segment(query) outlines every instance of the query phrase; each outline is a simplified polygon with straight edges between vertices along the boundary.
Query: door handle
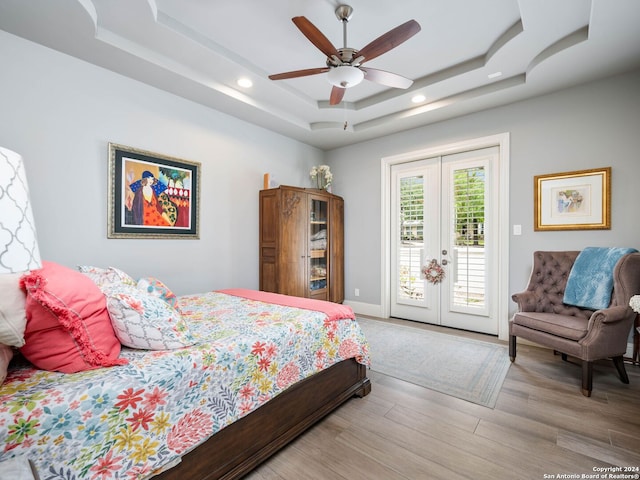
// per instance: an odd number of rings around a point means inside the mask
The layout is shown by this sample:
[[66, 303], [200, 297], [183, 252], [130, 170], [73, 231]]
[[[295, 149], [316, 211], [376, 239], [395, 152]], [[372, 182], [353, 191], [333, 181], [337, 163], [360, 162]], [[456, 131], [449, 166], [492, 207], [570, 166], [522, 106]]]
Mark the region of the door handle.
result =
[[441, 262], [441, 265], [446, 266], [448, 263], [449, 262], [445, 259], [444, 258]]

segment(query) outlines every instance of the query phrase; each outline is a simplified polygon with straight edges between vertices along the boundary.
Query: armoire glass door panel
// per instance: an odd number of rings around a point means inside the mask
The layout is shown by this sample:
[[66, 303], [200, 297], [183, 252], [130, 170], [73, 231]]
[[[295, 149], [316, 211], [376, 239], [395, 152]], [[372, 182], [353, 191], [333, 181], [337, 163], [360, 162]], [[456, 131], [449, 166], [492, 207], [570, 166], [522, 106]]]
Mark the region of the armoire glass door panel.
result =
[[327, 239], [328, 201], [311, 197], [310, 201], [309, 261], [309, 288], [310, 296], [316, 298], [326, 298], [327, 294], [328, 238]]

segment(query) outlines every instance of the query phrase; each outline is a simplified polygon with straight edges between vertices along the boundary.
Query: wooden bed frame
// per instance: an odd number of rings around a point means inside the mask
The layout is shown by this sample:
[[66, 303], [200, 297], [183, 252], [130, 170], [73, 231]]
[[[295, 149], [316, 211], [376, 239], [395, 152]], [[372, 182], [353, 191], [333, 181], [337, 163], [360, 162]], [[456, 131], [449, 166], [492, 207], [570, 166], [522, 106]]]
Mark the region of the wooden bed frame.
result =
[[241, 478], [284, 446], [353, 396], [364, 397], [371, 391], [371, 384], [366, 375], [366, 366], [357, 363], [353, 358], [341, 362], [306, 379], [292, 386], [253, 412], [221, 430], [195, 449], [183, 456], [181, 463], [157, 476], [153, 480], [229, 480]]

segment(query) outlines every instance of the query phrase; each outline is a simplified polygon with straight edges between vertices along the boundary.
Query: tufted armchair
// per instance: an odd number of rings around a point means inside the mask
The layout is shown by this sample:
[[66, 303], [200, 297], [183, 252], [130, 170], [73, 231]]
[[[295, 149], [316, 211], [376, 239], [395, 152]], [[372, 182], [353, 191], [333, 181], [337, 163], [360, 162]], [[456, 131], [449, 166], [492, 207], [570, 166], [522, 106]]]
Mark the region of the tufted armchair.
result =
[[516, 357], [516, 338], [520, 337], [550, 348], [562, 354], [562, 359], [566, 360], [568, 354], [582, 361], [582, 394], [589, 397], [592, 391], [593, 361], [612, 357], [622, 383], [629, 383], [623, 360], [629, 335], [635, 316], [629, 305], [630, 296], [640, 293], [640, 253], [627, 254], [618, 261], [614, 270], [614, 286], [610, 307], [595, 311], [567, 305], [563, 303], [564, 292], [571, 269], [578, 255], [579, 251], [536, 251], [530, 280], [526, 291], [512, 295], [512, 299], [518, 304], [518, 311], [509, 322], [509, 353], [512, 363]]

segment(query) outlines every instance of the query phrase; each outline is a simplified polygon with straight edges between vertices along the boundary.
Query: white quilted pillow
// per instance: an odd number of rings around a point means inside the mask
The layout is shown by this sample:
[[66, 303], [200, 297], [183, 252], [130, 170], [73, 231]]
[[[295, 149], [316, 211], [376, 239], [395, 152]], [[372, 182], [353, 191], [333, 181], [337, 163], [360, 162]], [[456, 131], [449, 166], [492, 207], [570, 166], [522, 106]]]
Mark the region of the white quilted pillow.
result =
[[196, 340], [191, 334], [187, 324], [178, 311], [161, 298], [149, 294], [132, 285], [119, 283], [103, 286], [103, 291], [107, 300], [107, 307], [116, 336], [123, 345], [137, 349], [160, 350], [167, 350], [180, 348], [194, 344]]

